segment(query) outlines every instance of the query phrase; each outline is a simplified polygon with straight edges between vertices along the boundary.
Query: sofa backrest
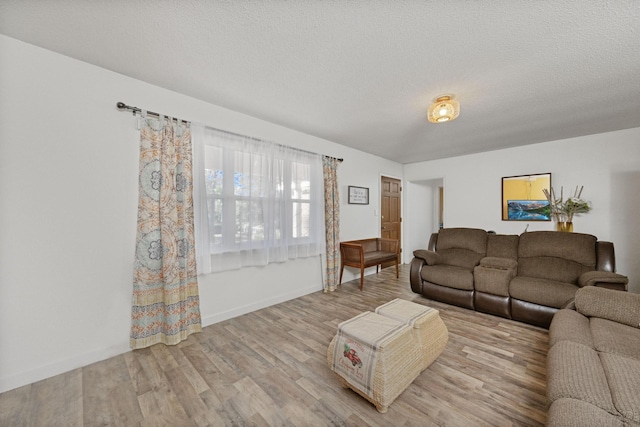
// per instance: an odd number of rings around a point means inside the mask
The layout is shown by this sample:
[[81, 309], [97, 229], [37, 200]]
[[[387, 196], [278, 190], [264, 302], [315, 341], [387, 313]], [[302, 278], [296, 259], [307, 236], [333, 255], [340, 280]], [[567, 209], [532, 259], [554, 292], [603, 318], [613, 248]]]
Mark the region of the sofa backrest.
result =
[[491, 257], [507, 258], [517, 260], [518, 256], [519, 235], [514, 235], [488, 234], [486, 256]]
[[550, 231], [536, 231], [521, 234], [519, 239], [518, 256], [518, 275], [576, 284], [580, 275], [587, 271], [596, 270], [596, 237], [588, 234]]
[[486, 256], [487, 242], [487, 232], [481, 229], [467, 228], [444, 228], [439, 231], [436, 246], [436, 251], [442, 258], [444, 264], [468, 268], [472, 269], [475, 266], [479, 264], [480, 259]]

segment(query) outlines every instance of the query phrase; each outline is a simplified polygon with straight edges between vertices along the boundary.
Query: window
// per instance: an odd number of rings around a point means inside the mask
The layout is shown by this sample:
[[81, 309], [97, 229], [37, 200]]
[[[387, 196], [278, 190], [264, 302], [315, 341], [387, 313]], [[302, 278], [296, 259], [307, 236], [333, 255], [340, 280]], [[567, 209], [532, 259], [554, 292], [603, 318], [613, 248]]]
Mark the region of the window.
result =
[[[193, 126], [194, 154], [194, 176], [196, 223], [196, 234], [199, 272], [204, 273], [254, 265], [261, 265], [320, 254], [324, 250], [323, 189], [321, 156], [274, 144], [207, 128]], [[200, 187], [197, 177], [202, 179]]]

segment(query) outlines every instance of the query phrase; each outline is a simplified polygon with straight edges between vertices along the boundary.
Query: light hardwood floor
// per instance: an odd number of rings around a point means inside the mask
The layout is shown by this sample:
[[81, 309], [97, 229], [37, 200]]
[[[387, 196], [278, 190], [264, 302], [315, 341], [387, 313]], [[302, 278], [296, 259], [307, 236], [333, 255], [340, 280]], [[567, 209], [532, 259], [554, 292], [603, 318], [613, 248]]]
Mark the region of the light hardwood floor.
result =
[[[268, 426], [507, 426], [544, 425], [546, 417], [546, 376], [545, 361], [548, 348], [548, 333], [544, 329], [432, 301], [411, 292], [408, 278], [409, 266], [403, 265], [398, 280], [393, 267], [366, 277], [363, 292], [359, 290], [359, 279], [346, 283], [335, 293], [315, 293], [210, 326], [177, 346], [169, 347], [161, 345], [128, 353], [1, 394], [0, 399], [0, 425], [5, 426]], [[340, 322], [395, 298], [401, 298], [437, 308], [450, 333], [449, 343], [441, 356], [400, 395], [385, 414], [378, 413], [375, 407], [350, 390], [344, 389], [326, 364], [326, 349]]]

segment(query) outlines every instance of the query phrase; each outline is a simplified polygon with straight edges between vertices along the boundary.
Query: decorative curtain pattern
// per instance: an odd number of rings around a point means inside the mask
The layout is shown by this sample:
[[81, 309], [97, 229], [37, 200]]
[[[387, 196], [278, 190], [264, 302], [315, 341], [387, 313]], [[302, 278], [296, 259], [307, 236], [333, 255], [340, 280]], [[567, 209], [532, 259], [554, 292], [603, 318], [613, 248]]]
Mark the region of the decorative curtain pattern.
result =
[[324, 291], [334, 291], [339, 284], [340, 255], [339, 250], [340, 238], [339, 240], [340, 209], [338, 189], [337, 170], [339, 162], [337, 159], [324, 156], [323, 161], [324, 193], [325, 199], [325, 223], [326, 245], [326, 277], [324, 285]]
[[189, 124], [176, 123], [170, 118], [150, 119], [143, 114], [140, 139], [139, 199], [130, 345], [134, 349], [144, 348], [159, 343], [174, 345], [187, 338], [190, 334], [201, 331], [201, 321], [196, 270], [193, 216], [191, 134]]

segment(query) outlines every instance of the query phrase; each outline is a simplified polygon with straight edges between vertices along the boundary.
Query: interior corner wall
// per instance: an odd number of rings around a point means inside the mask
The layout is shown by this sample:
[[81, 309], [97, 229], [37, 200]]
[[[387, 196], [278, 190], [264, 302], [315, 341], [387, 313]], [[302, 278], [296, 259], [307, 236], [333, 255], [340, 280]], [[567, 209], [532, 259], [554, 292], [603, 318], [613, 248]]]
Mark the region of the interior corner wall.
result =
[[[347, 160], [338, 168], [339, 182], [340, 212], [340, 241], [354, 240], [381, 236], [381, 177], [384, 176], [403, 180], [402, 176], [403, 168], [401, 164], [393, 162], [374, 156], [369, 156], [368, 163], [364, 164], [360, 168], [346, 167]], [[369, 189], [369, 204], [348, 204], [348, 190], [349, 186], [365, 187]], [[360, 269], [351, 267], [344, 267], [343, 283], [360, 277]], [[375, 267], [365, 268], [365, 276], [377, 272]], [[401, 246], [404, 247], [404, 239], [402, 235], [406, 236], [404, 229], [401, 234]], [[404, 206], [400, 207], [404, 216]]]
[[[402, 176], [400, 164], [185, 96], [0, 35], [0, 270], [0, 393], [128, 351], [133, 267], [137, 211], [139, 134], [133, 114], [116, 110], [117, 101], [235, 132], [344, 159], [337, 172], [340, 186], [342, 234], [351, 238], [379, 235], [379, 224], [374, 211], [379, 208], [379, 175]], [[318, 257], [198, 277], [204, 326], [322, 289], [322, 265]], [[347, 184], [372, 188], [370, 206], [346, 205]], [[353, 272], [346, 272], [345, 281], [356, 276]]]
[[[640, 209], [640, 199], [637, 195], [640, 184], [640, 127], [618, 131], [579, 137], [433, 161], [410, 164], [404, 166], [405, 181], [416, 182], [443, 177], [445, 185], [444, 222], [446, 227], [476, 227], [507, 234], [520, 234], [526, 230], [555, 230], [555, 223], [546, 221], [503, 221], [501, 214], [501, 178], [507, 176], [526, 175], [550, 172], [552, 185], [557, 191], [563, 186], [565, 195], [577, 186], [584, 186], [582, 197], [592, 202], [593, 208], [591, 212], [574, 217], [574, 231], [595, 235], [598, 239], [613, 242], [615, 247], [617, 272], [628, 276], [630, 280], [629, 291], [640, 294], [640, 225], [635, 215]], [[407, 211], [413, 211], [414, 202], [409, 196], [405, 202]]]
[[441, 182], [439, 181], [429, 181], [407, 182], [405, 197], [411, 201], [405, 204], [411, 206], [404, 216], [405, 229], [410, 230], [405, 239], [403, 263], [410, 263], [413, 257], [413, 251], [426, 248], [431, 234], [438, 229], [433, 227], [436, 220], [435, 202], [437, 197], [437, 186], [432, 185], [433, 182]]

